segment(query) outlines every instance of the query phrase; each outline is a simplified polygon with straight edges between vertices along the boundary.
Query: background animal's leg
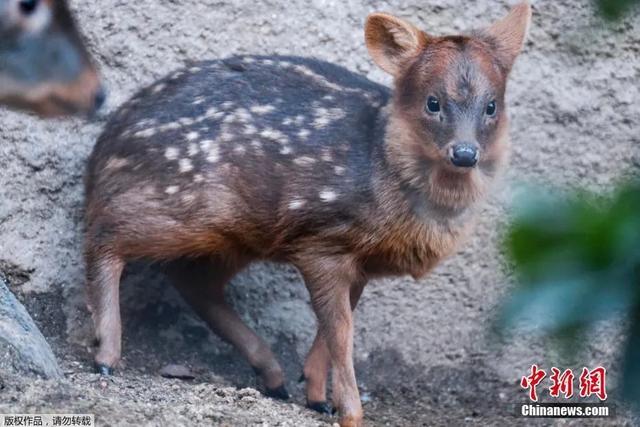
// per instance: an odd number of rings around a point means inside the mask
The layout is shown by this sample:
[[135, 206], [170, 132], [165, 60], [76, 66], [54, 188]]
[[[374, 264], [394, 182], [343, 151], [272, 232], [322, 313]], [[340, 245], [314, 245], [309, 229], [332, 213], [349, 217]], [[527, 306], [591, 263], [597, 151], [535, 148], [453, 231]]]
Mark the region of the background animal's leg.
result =
[[265, 395], [286, 400], [289, 396], [284, 384], [284, 377], [282, 369], [271, 349], [257, 334], [246, 325], [232, 307], [225, 301], [224, 290], [226, 283], [244, 266], [217, 259], [205, 259], [178, 261], [172, 263], [168, 266], [167, 270], [176, 287], [185, 299], [217, 335], [234, 346], [247, 360], [254, 370], [262, 379], [266, 389]]
[[311, 301], [318, 320], [320, 333], [326, 342], [330, 357], [332, 370], [333, 402], [340, 415], [340, 423], [341, 427], [362, 426], [363, 413], [353, 365], [353, 323], [350, 296], [352, 287], [363, 280], [353, 260], [347, 256], [316, 257], [310, 256], [296, 263], [304, 277], [311, 297]]
[[120, 311], [119, 292], [120, 278], [125, 264], [122, 259], [107, 252], [102, 252], [98, 249], [93, 248], [88, 250], [86, 254], [88, 303], [93, 318], [96, 338], [98, 343], [98, 349], [94, 359], [98, 372], [104, 375], [112, 374], [114, 368], [121, 356], [121, 339], [122, 331]]
[[[331, 365], [330, 354], [324, 338], [318, 329], [315, 339], [305, 361], [303, 375], [306, 382], [306, 391], [307, 407], [321, 413], [330, 414], [331, 408], [327, 401], [326, 394], [328, 374]], [[355, 310], [366, 283], [365, 279], [353, 285], [350, 292], [351, 311]]]

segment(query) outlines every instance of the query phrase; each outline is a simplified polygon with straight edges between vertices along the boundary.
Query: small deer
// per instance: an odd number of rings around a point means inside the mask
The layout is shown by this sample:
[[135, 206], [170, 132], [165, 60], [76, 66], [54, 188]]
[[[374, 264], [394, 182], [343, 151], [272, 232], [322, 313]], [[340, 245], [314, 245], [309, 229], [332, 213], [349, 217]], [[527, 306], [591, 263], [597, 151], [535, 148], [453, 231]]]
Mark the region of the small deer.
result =
[[141, 91], [111, 119], [90, 157], [86, 182], [86, 258], [89, 302], [97, 337], [96, 365], [101, 373], [109, 375], [121, 356], [120, 277], [126, 262], [141, 258], [162, 263], [183, 296], [218, 335], [235, 346], [262, 379], [268, 396], [288, 398], [282, 369], [268, 345], [247, 327], [225, 300], [224, 289], [230, 278], [252, 261], [268, 260], [293, 263], [304, 278], [318, 322], [317, 334], [303, 367], [308, 407], [328, 413], [326, 390], [329, 367], [332, 371], [333, 404], [339, 412], [341, 426], [360, 426], [364, 418], [353, 365], [353, 311], [368, 280], [376, 277], [407, 274], [421, 278], [441, 260], [453, 253], [470, 230], [479, 203], [506, 162], [509, 149], [505, 95], [506, 80], [525, 40], [531, 13], [528, 3], [520, 3], [504, 18], [485, 30], [462, 36], [433, 37], [397, 17], [378, 12], [367, 17], [366, 45], [375, 63], [396, 79], [393, 95], [388, 89], [335, 65], [307, 58], [271, 56], [244, 56], [193, 64]]
[[0, 104], [19, 109], [28, 110], [47, 117], [80, 113], [91, 113], [103, 104], [105, 97], [96, 69], [83, 44], [65, 0], [0, 0]]

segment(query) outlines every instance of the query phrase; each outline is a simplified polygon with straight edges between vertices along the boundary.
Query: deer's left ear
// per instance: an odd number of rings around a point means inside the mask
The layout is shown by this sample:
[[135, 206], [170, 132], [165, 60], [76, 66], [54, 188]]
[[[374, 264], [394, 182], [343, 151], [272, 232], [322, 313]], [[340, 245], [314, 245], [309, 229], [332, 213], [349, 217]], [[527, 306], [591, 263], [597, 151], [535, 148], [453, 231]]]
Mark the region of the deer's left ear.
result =
[[532, 12], [531, 7], [527, 1], [515, 5], [508, 15], [488, 28], [485, 33], [495, 41], [496, 45], [496, 54], [504, 67], [509, 71], [514, 63], [516, 58], [523, 48], [530, 26]]

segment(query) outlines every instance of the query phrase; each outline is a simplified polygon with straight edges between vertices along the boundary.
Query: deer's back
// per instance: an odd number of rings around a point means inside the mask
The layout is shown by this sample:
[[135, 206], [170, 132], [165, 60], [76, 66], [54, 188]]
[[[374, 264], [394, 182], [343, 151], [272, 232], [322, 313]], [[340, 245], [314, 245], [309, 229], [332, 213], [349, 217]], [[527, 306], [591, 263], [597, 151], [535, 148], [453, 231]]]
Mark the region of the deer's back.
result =
[[324, 62], [294, 57], [235, 57], [226, 60], [196, 63], [144, 89], [114, 115], [97, 144], [91, 157], [87, 179], [88, 220], [90, 225], [95, 221], [121, 224], [124, 218], [135, 218], [136, 232], [144, 229], [147, 235], [171, 229], [176, 231], [165, 239], [174, 239], [188, 231], [205, 235], [223, 222], [226, 230], [248, 239], [251, 246], [269, 246], [357, 222], [359, 213], [371, 199], [371, 176], [372, 156], [382, 142], [383, 132], [376, 128], [380, 107], [388, 102], [388, 90], [344, 69]]

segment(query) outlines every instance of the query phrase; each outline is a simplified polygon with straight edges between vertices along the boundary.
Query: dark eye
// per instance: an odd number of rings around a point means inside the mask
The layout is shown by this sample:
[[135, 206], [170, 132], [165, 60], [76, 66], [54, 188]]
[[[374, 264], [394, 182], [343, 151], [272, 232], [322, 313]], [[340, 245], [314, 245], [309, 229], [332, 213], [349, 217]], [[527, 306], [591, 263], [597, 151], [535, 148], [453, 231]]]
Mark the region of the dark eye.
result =
[[493, 100], [487, 105], [486, 112], [487, 116], [492, 117], [496, 116], [497, 108], [496, 102], [497, 101]]
[[438, 99], [433, 96], [429, 96], [426, 103], [426, 110], [430, 113], [434, 114], [440, 112], [441, 108]]
[[20, 0], [19, 3], [19, 7], [21, 12], [25, 15], [29, 15], [33, 13], [37, 8], [39, 3], [39, 0]]

